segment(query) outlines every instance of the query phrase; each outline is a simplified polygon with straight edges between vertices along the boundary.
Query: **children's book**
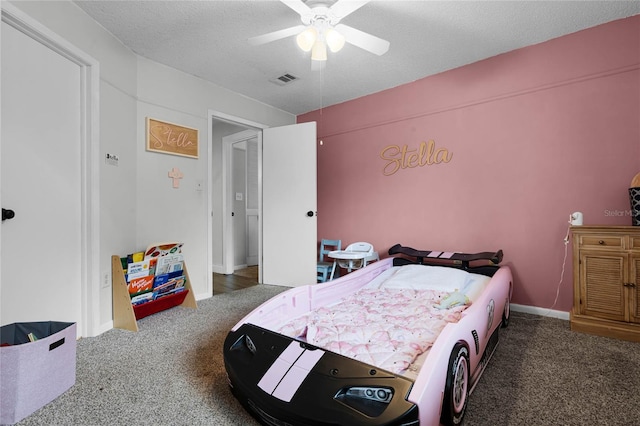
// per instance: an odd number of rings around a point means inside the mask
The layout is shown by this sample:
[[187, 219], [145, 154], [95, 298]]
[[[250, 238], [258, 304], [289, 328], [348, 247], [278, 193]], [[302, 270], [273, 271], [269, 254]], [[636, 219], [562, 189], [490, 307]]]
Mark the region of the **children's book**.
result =
[[184, 287], [185, 283], [185, 279], [184, 275], [179, 277], [170, 279], [170, 280], [163, 284], [154, 288], [153, 290], [154, 298], [157, 298], [158, 296], [171, 291], [177, 288]]
[[133, 263], [134, 262], [139, 262], [145, 259], [144, 258], [145, 253], [143, 252], [136, 252], [131, 255]]
[[158, 295], [154, 298], [157, 299], [173, 294], [181, 292], [186, 290], [186, 288], [184, 287], [177, 287], [179, 288], [174, 288], [174, 289]]
[[182, 254], [174, 254], [172, 255], [165, 255], [157, 258], [155, 270], [155, 274], [158, 275], [184, 270], [183, 269], [183, 265], [184, 257]]
[[154, 300], [154, 293], [152, 292], [146, 292], [148, 293], [141, 294], [133, 297], [131, 300], [132, 305], [138, 305]]
[[149, 275], [149, 259], [138, 262], [129, 263], [127, 269], [127, 276], [128, 280], [130, 280], [141, 277]]
[[141, 293], [147, 292], [152, 290], [155, 276], [151, 275], [141, 277], [132, 279], [128, 282], [128, 291], [131, 296], [137, 295]]
[[164, 284], [170, 280], [174, 278], [177, 278], [183, 275], [183, 271], [182, 270], [169, 273], [157, 275], [156, 274], [155, 279], [153, 284], [153, 288], [157, 287]]
[[184, 257], [181, 250], [184, 243], [176, 242], [152, 244], [143, 252], [138, 252], [128, 255], [121, 260], [132, 304], [136, 306], [178, 292], [185, 290], [186, 278], [184, 274]]
[[181, 249], [184, 243], [172, 242], [171, 243], [151, 244], [145, 252], [145, 258], [152, 258], [156, 257], [181, 253]]

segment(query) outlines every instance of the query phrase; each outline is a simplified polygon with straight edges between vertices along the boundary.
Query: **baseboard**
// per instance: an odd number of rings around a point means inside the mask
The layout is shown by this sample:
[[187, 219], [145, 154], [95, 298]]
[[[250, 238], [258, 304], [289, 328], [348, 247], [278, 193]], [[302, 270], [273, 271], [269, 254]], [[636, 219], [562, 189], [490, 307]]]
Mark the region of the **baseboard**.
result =
[[[226, 274], [225, 270], [223, 266], [224, 265], [212, 265], [212, 271], [213, 273], [222, 274]], [[234, 267], [234, 271], [236, 270], [243, 269], [248, 267], [247, 264], [243, 264], [239, 265], [235, 265]]]
[[98, 334], [96, 335], [99, 335], [108, 331], [114, 328], [113, 321], [114, 320], [110, 320], [100, 325], [99, 329], [98, 330]]
[[519, 312], [560, 319], [565, 320], [569, 320], [570, 316], [569, 312], [560, 311], [556, 310], [531, 306], [515, 304], [510, 304], [510, 310], [514, 312]]
[[211, 294], [207, 292], [203, 292], [205, 293], [200, 293], [195, 295], [195, 299], [198, 301], [208, 299], [212, 297], [212, 294]]

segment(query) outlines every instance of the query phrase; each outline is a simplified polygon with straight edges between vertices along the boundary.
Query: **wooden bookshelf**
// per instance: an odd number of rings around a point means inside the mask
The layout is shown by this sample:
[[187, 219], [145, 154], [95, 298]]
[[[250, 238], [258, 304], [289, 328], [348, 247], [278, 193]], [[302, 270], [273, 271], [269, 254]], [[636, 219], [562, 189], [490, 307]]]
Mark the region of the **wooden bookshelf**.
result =
[[196, 309], [197, 305], [187, 270], [186, 264], [182, 266], [185, 278], [185, 291], [172, 294], [143, 304], [135, 307], [132, 305], [126, 280], [119, 255], [112, 255], [112, 286], [113, 308], [113, 320], [115, 328], [125, 329], [136, 332], [138, 331], [137, 320], [144, 317], [170, 308], [176, 306], [181, 306]]

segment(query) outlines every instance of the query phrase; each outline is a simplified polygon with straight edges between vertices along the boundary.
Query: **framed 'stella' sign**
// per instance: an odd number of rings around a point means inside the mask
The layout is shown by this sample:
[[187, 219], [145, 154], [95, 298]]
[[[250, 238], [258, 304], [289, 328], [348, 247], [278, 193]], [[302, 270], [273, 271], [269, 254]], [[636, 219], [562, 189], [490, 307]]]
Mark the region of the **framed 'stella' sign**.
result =
[[198, 158], [198, 130], [159, 120], [147, 117], [146, 128], [146, 150], [194, 158]]

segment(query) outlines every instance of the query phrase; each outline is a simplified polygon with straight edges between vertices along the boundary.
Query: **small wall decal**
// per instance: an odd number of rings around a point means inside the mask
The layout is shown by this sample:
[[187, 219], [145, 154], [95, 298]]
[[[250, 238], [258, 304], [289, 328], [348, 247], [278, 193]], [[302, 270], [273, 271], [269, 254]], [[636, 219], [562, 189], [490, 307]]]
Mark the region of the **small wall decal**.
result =
[[173, 188], [179, 188], [179, 180], [183, 178], [183, 174], [178, 168], [174, 167], [173, 167], [171, 171], [168, 172], [168, 177], [172, 179], [173, 181], [172, 186], [173, 184]]
[[384, 148], [380, 153], [380, 157], [387, 162], [383, 168], [383, 175], [388, 176], [393, 174], [402, 169], [420, 167], [427, 165], [431, 165], [450, 162], [454, 154], [445, 148], [436, 148], [435, 141], [430, 140], [427, 142], [421, 142], [418, 148], [410, 149], [406, 144], [401, 147], [398, 145], [390, 145]]

